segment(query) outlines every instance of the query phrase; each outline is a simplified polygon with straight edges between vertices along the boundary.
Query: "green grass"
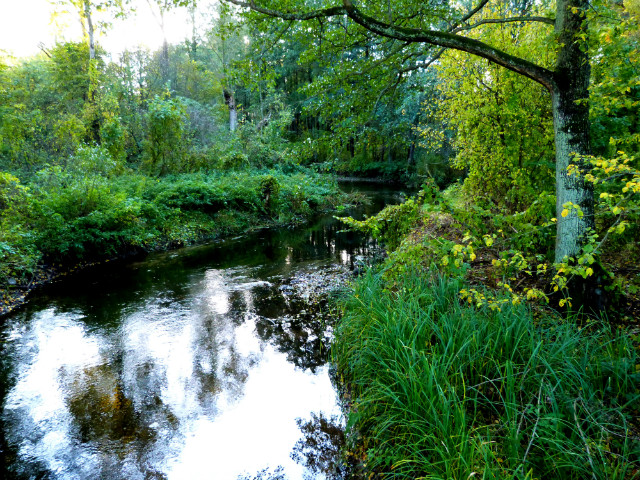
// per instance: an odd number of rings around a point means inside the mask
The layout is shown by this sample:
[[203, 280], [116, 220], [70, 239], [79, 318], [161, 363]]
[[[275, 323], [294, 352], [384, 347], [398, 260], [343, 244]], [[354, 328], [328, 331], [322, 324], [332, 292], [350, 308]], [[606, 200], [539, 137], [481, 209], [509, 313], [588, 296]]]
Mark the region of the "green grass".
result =
[[523, 305], [505, 307], [499, 312], [464, 306], [458, 301], [459, 281], [424, 272], [411, 271], [400, 274], [393, 284], [401, 287], [390, 292], [381, 274], [370, 273], [361, 279], [344, 302], [344, 317], [337, 328], [333, 354], [339, 372], [354, 398], [348, 415], [352, 438], [361, 438], [355, 447], [366, 455], [367, 468], [387, 478], [465, 479], [469, 478], [612, 479], [637, 478], [640, 449], [638, 434], [639, 376], [637, 351], [628, 336], [603, 325], [578, 326], [575, 322], [548, 315], [537, 315]]

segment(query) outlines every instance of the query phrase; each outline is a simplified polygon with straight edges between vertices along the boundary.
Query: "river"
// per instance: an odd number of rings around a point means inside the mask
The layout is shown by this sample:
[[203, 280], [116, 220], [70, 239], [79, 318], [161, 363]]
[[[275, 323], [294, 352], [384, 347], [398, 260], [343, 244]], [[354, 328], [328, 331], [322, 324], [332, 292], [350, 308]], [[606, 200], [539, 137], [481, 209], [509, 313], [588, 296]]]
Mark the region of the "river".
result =
[[[169, 480], [304, 479], [339, 478], [343, 472], [336, 459], [344, 421], [327, 360], [333, 314], [325, 292], [348, 277], [356, 262], [376, 248], [372, 239], [347, 231], [330, 216], [321, 216], [312, 223], [295, 229], [265, 230], [234, 239], [149, 256], [140, 261], [114, 262], [82, 271], [37, 292], [21, 310], [3, 320], [0, 328], [1, 432], [2, 478], [83, 480], [88, 479], [165, 479]], [[375, 213], [385, 204], [401, 201], [399, 191], [371, 186], [344, 186], [370, 195], [373, 203], [352, 214]]]

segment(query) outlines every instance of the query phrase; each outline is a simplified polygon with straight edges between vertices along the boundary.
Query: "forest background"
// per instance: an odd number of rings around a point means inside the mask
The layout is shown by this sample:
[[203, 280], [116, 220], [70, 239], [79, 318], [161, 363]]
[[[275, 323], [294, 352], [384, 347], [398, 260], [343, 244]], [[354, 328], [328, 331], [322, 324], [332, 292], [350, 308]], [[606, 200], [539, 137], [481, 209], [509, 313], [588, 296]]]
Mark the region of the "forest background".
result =
[[[375, 178], [423, 187], [416, 197], [362, 221], [345, 218], [345, 224], [371, 232], [385, 244], [389, 258], [359, 281], [345, 301], [333, 355], [351, 399], [352, 458], [387, 477], [467, 478], [480, 472], [484, 478], [637, 478], [640, 458], [638, 329], [640, 281], [640, 159], [640, 5], [637, 0], [466, 2], [321, 2], [222, 2], [204, 9], [188, 1], [148, 0], [164, 40], [159, 49], [134, 48], [111, 55], [100, 47], [112, 24], [134, 13], [126, 0], [59, 0], [56, 12], [68, 12], [81, 26], [82, 38], [41, 45], [39, 54], [25, 59], [0, 54], [0, 285], [6, 305], [15, 305], [32, 286], [82, 265], [160, 248], [170, 248], [265, 226], [298, 223], [320, 209], [344, 210], [334, 176]], [[587, 117], [579, 150], [565, 152], [568, 163], [557, 171], [558, 111], [545, 79], [554, 79], [568, 49], [579, 59], [576, 72], [587, 72], [583, 93], [569, 103]], [[572, 255], [558, 257], [557, 224], [586, 219], [591, 223], [577, 235]], [[180, 43], [168, 43], [166, 18], [177, 8], [190, 20], [191, 33]], [[580, 185], [593, 201], [581, 204], [557, 198], [558, 176]], [[477, 56], [450, 47], [459, 36], [477, 53], [483, 44], [500, 51]], [[443, 35], [414, 37], [415, 32], [436, 29]], [[570, 36], [564, 34], [562, 17], [576, 28]]]

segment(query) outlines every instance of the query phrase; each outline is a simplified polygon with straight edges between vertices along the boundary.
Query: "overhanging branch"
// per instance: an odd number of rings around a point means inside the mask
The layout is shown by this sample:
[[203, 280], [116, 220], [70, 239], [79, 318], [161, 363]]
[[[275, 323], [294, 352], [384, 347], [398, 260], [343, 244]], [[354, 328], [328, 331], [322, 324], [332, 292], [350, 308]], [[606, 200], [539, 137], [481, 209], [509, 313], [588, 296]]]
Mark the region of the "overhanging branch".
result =
[[[298, 13], [286, 12], [270, 9], [256, 4], [255, 0], [225, 0], [231, 3], [272, 17], [300, 21], [337, 16], [346, 15], [357, 24], [377, 35], [410, 43], [424, 43], [445, 48], [450, 48], [462, 51], [484, 58], [533, 80], [543, 85], [551, 92], [554, 87], [554, 75], [552, 71], [521, 58], [509, 54], [478, 40], [462, 36], [455, 33], [435, 30], [425, 30], [392, 25], [378, 20], [360, 11], [351, 0], [342, 0], [342, 5]], [[462, 21], [468, 20], [486, 4], [489, 0], [481, 0], [476, 8], [463, 17]], [[550, 19], [545, 19], [544, 23], [549, 23]]]
[[247, 8], [271, 17], [285, 19], [283, 20], [301, 21], [330, 17], [342, 14], [346, 14], [346, 10], [344, 6], [338, 6], [315, 10], [308, 12], [293, 13], [289, 12], [284, 12], [267, 8], [256, 4], [254, 0], [245, 1], [241, 0], [224, 0], [241, 7]]
[[519, 22], [538, 22], [548, 24], [553, 26], [555, 24], [555, 20], [551, 18], [545, 17], [537, 17], [526, 16], [522, 17], [513, 17], [501, 19], [484, 19], [477, 22], [473, 24], [459, 27], [455, 28], [450, 32], [455, 33], [462, 31], [470, 30], [482, 25], [489, 24], [501, 24]]
[[541, 84], [551, 91], [554, 86], [553, 72], [526, 60], [509, 54], [477, 40], [446, 32], [399, 27], [387, 24], [367, 15], [362, 12], [349, 0], [343, 0], [343, 4], [349, 17], [364, 28], [382, 36], [413, 43], [426, 43], [446, 48], [451, 48], [469, 53], [484, 58], [533, 80]]

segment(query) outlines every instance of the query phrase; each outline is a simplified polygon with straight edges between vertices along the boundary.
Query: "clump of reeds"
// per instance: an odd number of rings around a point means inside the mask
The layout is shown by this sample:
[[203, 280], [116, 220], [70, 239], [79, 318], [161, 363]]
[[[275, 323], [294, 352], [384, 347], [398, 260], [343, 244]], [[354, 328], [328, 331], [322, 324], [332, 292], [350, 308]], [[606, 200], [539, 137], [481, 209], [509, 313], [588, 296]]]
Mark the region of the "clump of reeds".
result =
[[639, 389], [638, 354], [629, 336], [602, 323], [581, 327], [572, 318], [567, 320], [551, 314], [535, 315], [525, 305], [507, 306], [499, 312], [461, 304], [458, 297], [460, 282], [432, 273], [405, 272], [393, 283], [402, 287], [388, 290], [381, 274], [366, 274], [344, 302], [344, 317], [337, 329], [332, 355], [353, 399], [348, 424], [361, 440], [359, 446], [370, 470], [388, 478], [469, 479], [626, 479], [640, 477], [640, 441], [638, 429]]

